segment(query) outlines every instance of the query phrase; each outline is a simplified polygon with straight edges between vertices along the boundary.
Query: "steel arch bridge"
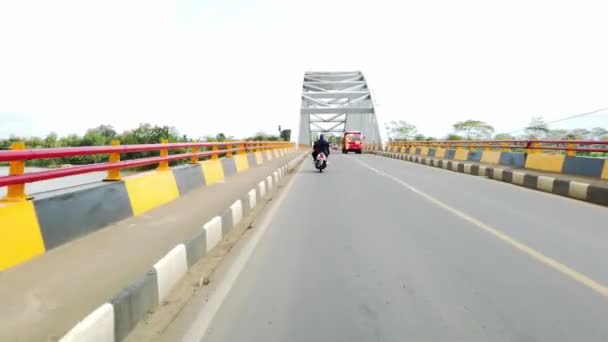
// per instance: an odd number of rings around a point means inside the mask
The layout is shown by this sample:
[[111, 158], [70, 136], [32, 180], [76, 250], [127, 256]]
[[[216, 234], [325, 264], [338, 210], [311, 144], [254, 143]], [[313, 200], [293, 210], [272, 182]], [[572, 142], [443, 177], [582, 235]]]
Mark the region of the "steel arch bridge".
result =
[[370, 92], [364, 76], [360, 71], [352, 72], [308, 72], [304, 74], [298, 144], [310, 145], [315, 134], [342, 133], [346, 131], [361, 131], [367, 144], [381, 144], [380, 133]]

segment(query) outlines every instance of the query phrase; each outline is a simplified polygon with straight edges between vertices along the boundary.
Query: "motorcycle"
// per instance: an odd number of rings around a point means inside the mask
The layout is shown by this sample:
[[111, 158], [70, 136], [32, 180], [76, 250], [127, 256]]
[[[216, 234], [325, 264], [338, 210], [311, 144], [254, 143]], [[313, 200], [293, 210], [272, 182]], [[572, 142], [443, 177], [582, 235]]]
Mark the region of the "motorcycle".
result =
[[327, 158], [323, 152], [320, 152], [315, 159], [314, 165], [315, 163], [315, 168], [318, 169], [322, 174], [323, 170], [327, 167]]

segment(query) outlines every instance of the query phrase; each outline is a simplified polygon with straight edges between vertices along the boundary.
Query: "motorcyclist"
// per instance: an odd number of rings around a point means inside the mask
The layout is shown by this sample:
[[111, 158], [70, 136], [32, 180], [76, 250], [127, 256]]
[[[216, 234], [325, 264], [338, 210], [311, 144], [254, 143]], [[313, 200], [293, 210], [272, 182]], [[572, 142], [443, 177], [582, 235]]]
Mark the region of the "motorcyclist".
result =
[[321, 134], [318, 140], [314, 143], [313, 148], [312, 156], [314, 161], [319, 153], [322, 152], [324, 153], [326, 157], [328, 157], [330, 153], [330, 147], [329, 142], [325, 140], [324, 135]]

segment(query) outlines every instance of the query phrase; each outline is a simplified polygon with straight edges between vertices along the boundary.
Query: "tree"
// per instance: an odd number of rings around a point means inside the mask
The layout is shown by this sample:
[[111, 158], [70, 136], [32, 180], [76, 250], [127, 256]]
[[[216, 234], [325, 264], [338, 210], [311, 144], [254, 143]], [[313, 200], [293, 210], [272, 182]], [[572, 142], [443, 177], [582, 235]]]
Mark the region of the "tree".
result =
[[514, 140], [516, 139], [515, 136], [512, 135], [507, 133], [499, 133], [494, 136], [495, 141], [496, 140]]
[[417, 141], [423, 141], [425, 140], [425, 136], [422, 134], [417, 134], [414, 136], [414, 140]]
[[[118, 137], [122, 145], [141, 144], [159, 144], [163, 139], [167, 139], [170, 142], [176, 142], [181, 140], [179, 133], [175, 127], [152, 125], [148, 123], [142, 123], [136, 128], [130, 131], [126, 131]], [[133, 152], [124, 154], [120, 159], [131, 159], [152, 157], [159, 155], [159, 151], [149, 151], [145, 152]], [[168, 152], [174, 154], [184, 153], [186, 149], [173, 149]], [[183, 162], [184, 161], [178, 161], [176, 162], [171, 162], [171, 165]], [[152, 168], [154, 166], [148, 166], [146, 167], [142, 167], [142, 169]]]
[[220, 142], [224, 142], [228, 140], [228, 139], [224, 133], [218, 133], [215, 138], [216, 141]]
[[465, 121], [461, 121], [454, 124], [453, 127], [456, 133], [463, 133], [467, 139], [487, 139], [491, 137], [494, 131], [494, 127], [482, 121], [476, 120], [467, 120]]
[[80, 142], [80, 146], [94, 146], [107, 145], [112, 141], [108, 141], [108, 139], [97, 131], [93, 130], [88, 130], [82, 138]]
[[130, 131], [126, 131], [118, 138], [121, 140], [121, 144], [155, 144], [159, 143], [164, 139], [175, 142], [181, 139], [179, 133], [175, 127], [152, 125], [148, 123], [139, 124], [139, 127]]
[[399, 120], [401, 121], [392, 121], [384, 125], [390, 140], [410, 140], [414, 138], [417, 133], [417, 127], [405, 121]]
[[465, 139], [461, 136], [457, 134], [451, 133], [446, 136], [446, 140], [462, 140]]
[[336, 135], [329, 135], [327, 139], [331, 146], [336, 145], [338, 145], [338, 147], [341, 143], [341, 137]]
[[582, 128], [577, 128], [569, 131], [568, 132], [566, 136], [567, 139], [586, 140], [591, 139], [591, 133], [589, 130]]
[[116, 138], [117, 134], [117, 133], [111, 125], [100, 125], [100, 126], [87, 130], [87, 133], [95, 133], [105, 138], [107, 140], [105, 141], [110, 141]]
[[274, 135], [271, 135], [265, 132], [261, 131], [254, 133], [254, 136], [247, 138], [244, 140], [259, 141], [278, 141], [279, 139], [280, 138]]
[[596, 140], [608, 140], [608, 130], [605, 129], [601, 127], [596, 127], [591, 129], [591, 134], [590, 132], [591, 138], [592, 138]]
[[[567, 139], [568, 131], [569, 130], [563, 129], [551, 129], [546, 132], [543, 136], [543, 138], [547, 139], [558, 140]], [[529, 137], [537, 137], [534, 135], [529, 135]]]
[[290, 141], [291, 137], [291, 129], [284, 129], [280, 132], [280, 136], [281, 140], [286, 141]]
[[46, 148], [56, 147], [58, 143], [58, 135], [54, 132], [50, 132], [44, 140], [45, 146]]
[[533, 139], [539, 139], [545, 137], [549, 133], [549, 129], [547, 125], [542, 117], [533, 117], [528, 125], [525, 129], [526, 134], [528, 138]]

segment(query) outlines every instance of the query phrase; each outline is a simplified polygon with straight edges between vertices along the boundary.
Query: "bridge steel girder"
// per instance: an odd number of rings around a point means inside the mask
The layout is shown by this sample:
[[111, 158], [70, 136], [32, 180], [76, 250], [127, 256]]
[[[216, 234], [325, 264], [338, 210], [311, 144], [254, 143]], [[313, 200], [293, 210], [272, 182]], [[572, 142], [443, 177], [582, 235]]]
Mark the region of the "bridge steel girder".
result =
[[381, 138], [372, 98], [365, 78], [360, 71], [353, 72], [305, 72], [302, 91], [302, 98], [300, 114], [300, 126], [298, 144], [312, 145], [312, 133], [342, 133], [346, 131], [362, 131], [366, 143], [381, 144]]

